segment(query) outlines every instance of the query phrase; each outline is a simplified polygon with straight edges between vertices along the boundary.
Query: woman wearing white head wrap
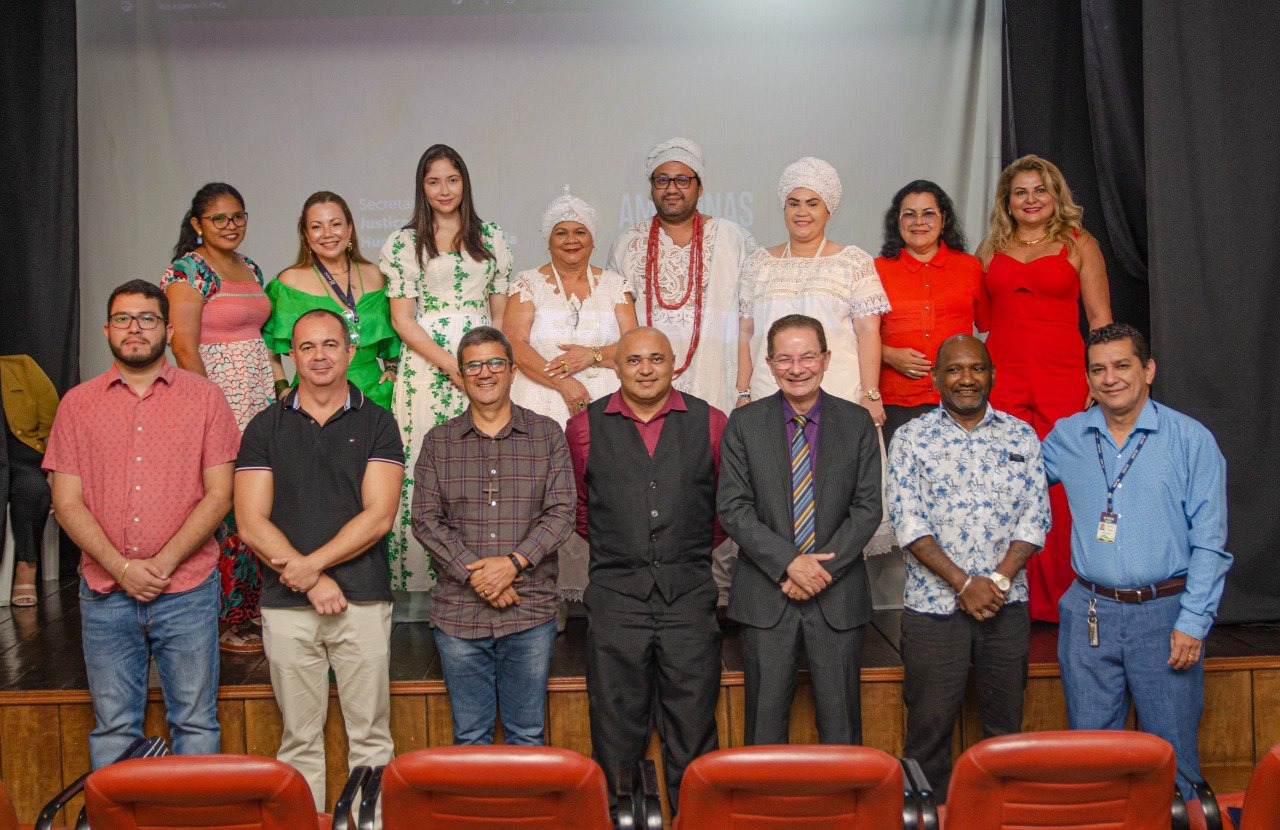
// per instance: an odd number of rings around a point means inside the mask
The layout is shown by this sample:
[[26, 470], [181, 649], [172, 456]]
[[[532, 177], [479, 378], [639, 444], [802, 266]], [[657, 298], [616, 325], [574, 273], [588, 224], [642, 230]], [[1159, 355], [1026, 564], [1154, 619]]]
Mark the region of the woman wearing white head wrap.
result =
[[[891, 310], [871, 256], [854, 245], [843, 246], [827, 239], [824, 232], [830, 216], [839, 206], [843, 190], [836, 170], [821, 158], [805, 157], [787, 167], [780, 178], [779, 193], [789, 238], [786, 243], [759, 250], [745, 262], [739, 288], [740, 336], [738, 389], [750, 389], [750, 399], [760, 400], [779, 389], [768, 367], [766, 333], [773, 322], [792, 313], [806, 315], [822, 322], [831, 356], [822, 384], [825, 392], [863, 405], [879, 428], [886, 417], [877, 387], [880, 371], [880, 315]], [[887, 521], [868, 547], [868, 552], [885, 552], [893, 542]]]
[[513, 382], [511, 393], [513, 402], [557, 420], [562, 425], [593, 399], [617, 390], [619, 383], [614, 370], [613, 347], [622, 333], [637, 326], [633, 302], [620, 274], [593, 268], [589, 265], [597, 219], [596, 210], [583, 200], [571, 195], [566, 185], [564, 194], [552, 201], [543, 216], [542, 233], [552, 260], [540, 268], [521, 272], [512, 279], [502, 328], [512, 343], [516, 363], [520, 370]]

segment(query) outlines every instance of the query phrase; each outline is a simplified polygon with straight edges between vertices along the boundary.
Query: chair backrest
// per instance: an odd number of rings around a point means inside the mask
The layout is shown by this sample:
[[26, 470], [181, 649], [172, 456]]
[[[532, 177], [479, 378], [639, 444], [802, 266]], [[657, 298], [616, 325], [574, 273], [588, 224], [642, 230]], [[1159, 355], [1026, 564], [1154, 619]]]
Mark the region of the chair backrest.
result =
[[858, 746], [830, 745], [778, 745], [722, 749], [697, 758], [686, 770], [681, 786], [677, 827], [704, 830], [720, 828], [773, 830], [785, 826], [811, 828], [882, 828], [903, 826], [903, 772], [897, 759], [880, 750]]
[[199, 828], [212, 830], [317, 830], [320, 826], [312, 796], [306, 781], [293, 767], [271, 758], [239, 755], [187, 756], [125, 760], [92, 772], [85, 785], [85, 799], [89, 823], [96, 830], [127, 830], [169, 828]]
[[1280, 744], [1276, 744], [1261, 760], [1255, 768], [1245, 794], [1240, 830], [1274, 830], [1280, 826]]
[[17, 814], [4, 784], [0, 781], [0, 830], [19, 830], [19, 824]]
[[520, 828], [524, 830], [610, 830], [606, 784], [602, 770], [593, 760], [573, 751], [549, 747], [501, 746], [455, 746], [419, 750], [400, 755], [388, 764], [382, 774], [382, 816], [384, 830], [407, 830], [491, 828]]
[[1156, 736], [1136, 731], [1060, 731], [1017, 734], [988, 739], [968, 749], [955, 764], [948, 792], [946, 811], [946, 830], [996, 830], [1000, 828], [1032, 826], [1037, 828], [1111, 826], [1135, 830], [1169, 830], [1177, 759], [1171, 744]]

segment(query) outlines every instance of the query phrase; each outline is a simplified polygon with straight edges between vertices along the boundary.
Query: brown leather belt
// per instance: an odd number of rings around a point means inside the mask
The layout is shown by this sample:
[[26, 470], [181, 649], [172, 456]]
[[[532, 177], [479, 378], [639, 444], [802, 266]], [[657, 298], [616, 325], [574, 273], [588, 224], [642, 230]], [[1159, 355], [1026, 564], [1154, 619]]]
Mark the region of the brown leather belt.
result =
[[1123, 603], [1139, 603], [1178, 594], [1185, 590], [1186, 582], [1185, 577], [1178, 577], [1165, 580], [1154, 585], [1140, 588], [1112, 588], [1096, 584], [1081, 577], [1077, 576], [1076, 581], [1090, 591], [1104, 597]]

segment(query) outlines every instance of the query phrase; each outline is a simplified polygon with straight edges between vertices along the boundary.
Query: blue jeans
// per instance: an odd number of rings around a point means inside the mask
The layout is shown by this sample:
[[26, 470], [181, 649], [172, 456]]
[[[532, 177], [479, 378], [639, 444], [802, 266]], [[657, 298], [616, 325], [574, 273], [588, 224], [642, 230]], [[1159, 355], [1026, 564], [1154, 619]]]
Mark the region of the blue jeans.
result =
[[105, 593], [91, 590], [82, 578], [79, 592], [84, 653], [96, 724], [89, 737], [92, 768], [97, 769], [111, 763], [136, 738], [143, 736], [144, 711], [147, 700], [149, 661], [154, 657], [158, 670], [175, 754], [215, 754], [221, 746], [216, 704], [220, 668], [218, 642], [219, 581], [216, 569], [204, 582], [189, 591], [161, 595], [149, 603], [137, 601], [121, 590]]
[[[1121, 603], [1097, 595], [1098, 647], [1089, 646], [1087, 619], [1089, 601], [1096, 595], [1075, 581], [1060, 601], [1059, 658], [1070, 726], [1074, 729], [1124, 729], [1131, 699], [1136, 709], [1140, 729], [1168, 740], [1183, 763], [1198, 771], [1198, 730], [1204, 706], [1203, 658], [1190, 668], [1176, 671], [1168, 666], [1171, 632], [1181, 609], [1180, 594], [1141, 603]], [[1185, 798], [1195, 797], [1186, 780], [1179, 776], [1177, 780]]]
[[435, 627], [434, 637], [440, 657], [451, 706], [454, 744], [492, 744], [496, 711], [500, 709], [506, 744], [543, 745], [546, 691], [556, 631], [555, 621], [551, 620], [524, 631], [495, 638], [465, 639], [449, 635]]

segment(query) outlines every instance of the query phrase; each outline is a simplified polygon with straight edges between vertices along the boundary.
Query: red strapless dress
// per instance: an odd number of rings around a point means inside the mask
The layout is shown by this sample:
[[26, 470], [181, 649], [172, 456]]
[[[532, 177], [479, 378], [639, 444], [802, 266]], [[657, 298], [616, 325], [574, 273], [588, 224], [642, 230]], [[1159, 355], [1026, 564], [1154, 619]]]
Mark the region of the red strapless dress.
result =
[[[1082, 410], [1088, 391], [1084, 363], [1084, 346], [1080, 331], [1080, 280], [1064, 245], [1060, 252], [1023, 263], [1004, 254], [994, 254], [985, 276], [985, 287], [990, 303], [990, 332], [986, 343], [998, 375], [989, 400], [992, 406], [1030, 423], [1043, 441], [1058, 420]], [[1031, 619], [1058, 622], [1058, 601], [1074, 579], [1070, 561], [1070, 512], [1061, 484], [1049, 489], [1053, 524], [1043, 550], [1027, 564]]]

